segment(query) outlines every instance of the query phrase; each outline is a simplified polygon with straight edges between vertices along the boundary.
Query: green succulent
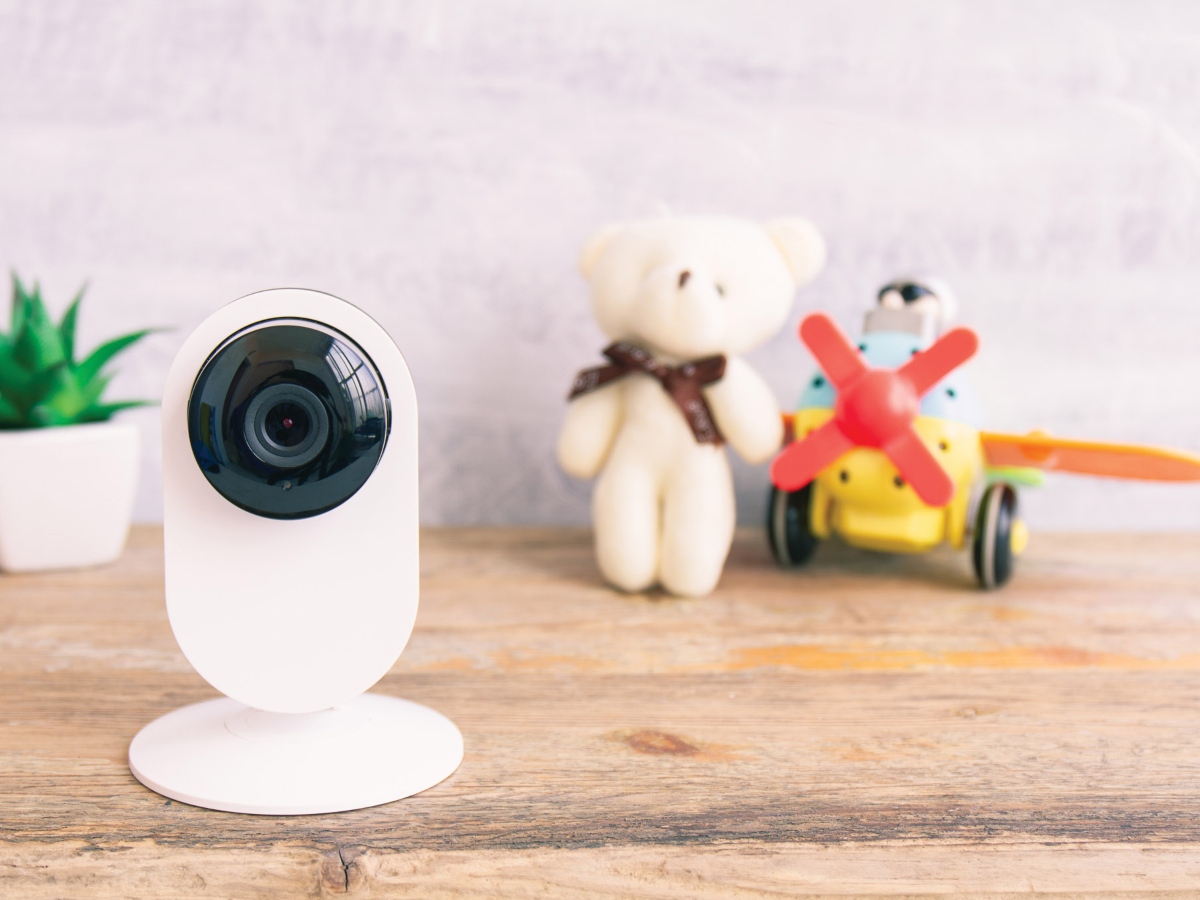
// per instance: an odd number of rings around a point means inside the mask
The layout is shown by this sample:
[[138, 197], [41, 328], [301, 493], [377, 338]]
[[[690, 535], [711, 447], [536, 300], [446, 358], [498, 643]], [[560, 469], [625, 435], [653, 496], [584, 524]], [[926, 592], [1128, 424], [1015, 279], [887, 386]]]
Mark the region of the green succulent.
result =
[[151, 330], [144, 330], [115, 338], [99, 346], [81, 361], [75, 360], [75, 334], [79, 308], [85, 288], [81, 288], [59, 323], [55, 325], [46, 310], [37, 284], [28, 292], [14, 272], [11, 328], [7, 334], [0, 332], [0, 429], [26, 429], [105, 421], [120, 410], [145, 405], [147, 401], [102, 402], [102, 395], [112, 376], [103, 369], [115, 356], [146, 336]]

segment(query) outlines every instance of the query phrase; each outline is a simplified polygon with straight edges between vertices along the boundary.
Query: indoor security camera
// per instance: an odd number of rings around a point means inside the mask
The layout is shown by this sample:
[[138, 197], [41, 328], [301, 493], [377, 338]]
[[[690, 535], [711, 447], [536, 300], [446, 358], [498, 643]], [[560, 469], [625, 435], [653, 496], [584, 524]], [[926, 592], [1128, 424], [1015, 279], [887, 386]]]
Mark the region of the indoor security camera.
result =
[[201, 676], [228, 697], [177, 709], [145, 727], [130, 745], [130, 768], [141, 783], [168, 797], [208, 808], [263, 814], [300, 814], [354, 809], [394, 800], [431, 787], [456, 770], [463, 753], [462, 737], [452, 721], [409, 701], [364, 693], [389, 670], [409, 640], [418, 606], [417, 412], [413, 383], [404, 359], [384, 330], [362, 311], [338, 298], [311, 290], [283, 289], [251, 294], [218, 310], [186, 340], [169, 373], [162, 406], [166, 599], [170, 623], [182, 651]]

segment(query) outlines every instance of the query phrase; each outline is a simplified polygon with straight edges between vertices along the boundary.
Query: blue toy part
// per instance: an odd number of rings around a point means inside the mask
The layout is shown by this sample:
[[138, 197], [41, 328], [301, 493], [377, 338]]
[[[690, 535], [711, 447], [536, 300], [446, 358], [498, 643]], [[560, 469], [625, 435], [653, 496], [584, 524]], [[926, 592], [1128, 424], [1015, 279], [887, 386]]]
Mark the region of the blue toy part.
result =
[[[955, 370], [928, 392], [921, 400], [920, 415], [962, 423], [977, 429], [983, 426], [982, 407], [970, 383], [959, 370]], [[922, 348], [922, 343], [916, 335], [904, 332], [872, 332], [861, 337], [858, 344], [867, 363], [873, 367], [894, 369], [902, 365]], [[808, 383], [800, 398], [798, 409], [831, 409], [835, 406], [836, 392], [825, 376], [818, 371]]]

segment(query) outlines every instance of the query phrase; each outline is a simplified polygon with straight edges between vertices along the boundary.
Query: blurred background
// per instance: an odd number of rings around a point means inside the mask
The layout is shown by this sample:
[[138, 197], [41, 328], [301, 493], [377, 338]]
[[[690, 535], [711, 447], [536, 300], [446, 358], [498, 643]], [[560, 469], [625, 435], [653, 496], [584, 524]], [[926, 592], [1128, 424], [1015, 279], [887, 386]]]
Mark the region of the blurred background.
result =
[[[552, 454], [570, 380], [603, 346], [576, 263], [581, 244], [602, 223], [665, 213], [720, 212], [758, 219], [797, 213], [817, 222], [831, 249], [827, 269], [800, 294], [788, 328], [749, 358], [789, 406], [813, 367], [794, 330], [802, 314], [820, 307], [854, 330], [882, 282], [909, 269], [938, 271], [957, 290], [963, 322], [979, 329], [984, 347], [971, 367], [994, 428], [1200, 448], [1200, 4], [1188, 2], [695, 2], [252, 2], [0, 0], [0, 264], [39, 282], [56, 315], [87, 280], [80, 345], [147, 325], [171, 327], [125, 355], [110, 398], [158, 396], [174, 352], [190, 330], [218, 306], [254, 290], [293, 285], [327, 290], [361, 306], [388, 328], [409, 360], [421, 405], [422, 519], [428, 524], [586, 524], [590, 486], [561, 475]], [[1046, 529], [1200, 529], [1200, 486], [1131, 485], [1062, 476], [1025, 497], [1030, 524]], [[137, 518], [161, 518], [157, 411], [125, 414], [142, 427], [145, 455]], [[735, 465], [742, 523], [759, 523], [766, 503], [767, 469]]]

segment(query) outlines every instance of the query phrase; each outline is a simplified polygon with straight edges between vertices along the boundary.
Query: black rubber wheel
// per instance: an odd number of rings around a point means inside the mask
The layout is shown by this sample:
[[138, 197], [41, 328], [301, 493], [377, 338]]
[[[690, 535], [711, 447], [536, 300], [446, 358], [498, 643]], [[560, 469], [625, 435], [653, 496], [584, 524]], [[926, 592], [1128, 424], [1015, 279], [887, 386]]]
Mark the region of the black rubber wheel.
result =
[[812, 483], [797, 491], [789, 492], [773, 488], [770, 497], [767, 528], [771, 549], [777, 561], [781, 566], [789, 568], [803, 565], [812, 557], [820, 540], [811, 532], [810, 513]]
[[1017, 494], [1011, 486], [997, 482], [987, 488], [980, 503], [976, 518], [973, 546], [973, 565], [980, 586], [987, 590], [999, 588], [1009, 581], [1013, 573], [1014, 557], [1012, 550], [1012, 532], [1017, 513]]

